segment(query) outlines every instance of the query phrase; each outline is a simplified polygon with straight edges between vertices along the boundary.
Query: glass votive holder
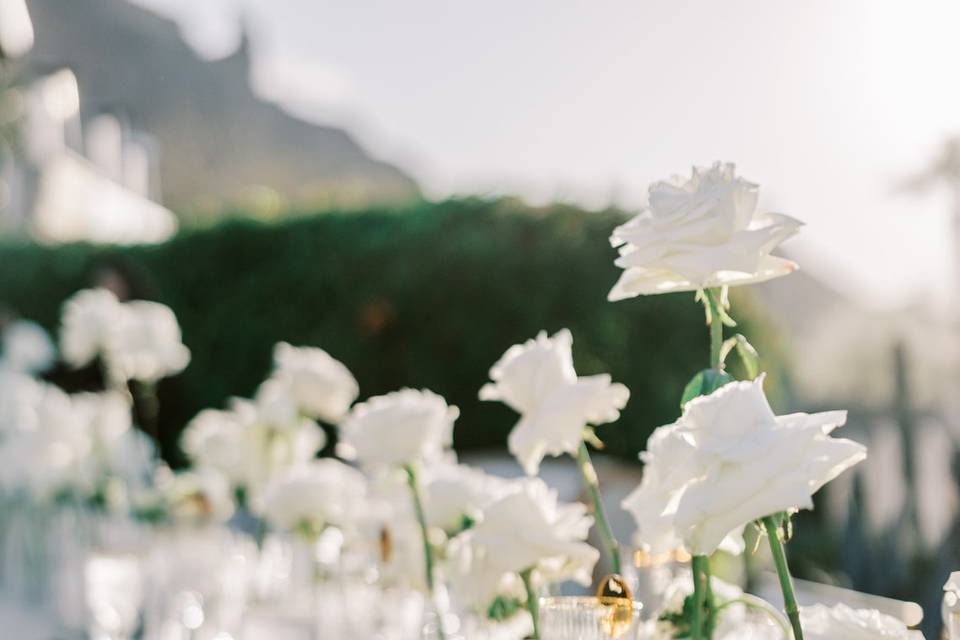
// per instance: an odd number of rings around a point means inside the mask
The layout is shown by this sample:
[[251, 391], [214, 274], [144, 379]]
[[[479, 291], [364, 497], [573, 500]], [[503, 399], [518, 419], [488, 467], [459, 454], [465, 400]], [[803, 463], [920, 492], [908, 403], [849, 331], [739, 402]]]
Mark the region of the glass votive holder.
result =
[[540, 599], [539, 616], [541, 640], [637, 640], [639, 632], [642, 603], [620, 598], [574, 597], [549, 597]]

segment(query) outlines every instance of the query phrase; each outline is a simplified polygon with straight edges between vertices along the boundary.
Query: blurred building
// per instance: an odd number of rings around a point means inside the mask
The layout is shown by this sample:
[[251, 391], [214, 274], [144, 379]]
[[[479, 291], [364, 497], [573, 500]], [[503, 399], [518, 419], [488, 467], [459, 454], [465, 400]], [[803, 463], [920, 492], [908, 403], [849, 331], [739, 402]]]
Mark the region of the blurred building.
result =
[[5, 59], [3, 98], [0, 111], [8, 130], [3, 139], [3, 161], [0, 167], [0, 223], [8, 233], [30, 234], [42, 241], [56, 243], [78, 241], [127, 244], [159, 242], [173, 235], [178, 222], [172, 213], [151, 199], [159, 193], [155, 178], [156, 154], [148, 136], [125, 125], [115, 114], [105, 112], [84, 120], [81, 116], [80, 88], [74, 72], [67, 66], [20, 65], [20, 61], [31, 55], [36, 33], [24, 0], [0, 0], [0, 51]]
[[5, 2], [25, 2], [33, 22], [36, 42], [21, 64], [28, 73], [55, 65], [69, 66], [81, 87], [79, 108], [85, 131], [86, 154], [115, 180], [120, 179], [117, 166], [103, 167], [116, 159], [106, 147], [116, 148], [117, 128], [106, 121], [94, 122], [104, 111], [115, 115], [124, 133], [124, 164], [128, 167], [139, 152], [154, 160], [155, 174], [150, 174], [151, 194], [180, 215], [215, 216], [228, 207], [250, 211], [267, 206], [272, 214], [291, 205], [297, 208], [353, 207], [408, 202], [420, 196], [418, 185], [400, 169], [371, 157], [346, 131], [301, 120], [255, 95], [251, 87], [251, 41], [245, 36], [234, 54], [216, 61], [203, 60], [185, 43], [175, 22], [122, 0], [1, 0]]

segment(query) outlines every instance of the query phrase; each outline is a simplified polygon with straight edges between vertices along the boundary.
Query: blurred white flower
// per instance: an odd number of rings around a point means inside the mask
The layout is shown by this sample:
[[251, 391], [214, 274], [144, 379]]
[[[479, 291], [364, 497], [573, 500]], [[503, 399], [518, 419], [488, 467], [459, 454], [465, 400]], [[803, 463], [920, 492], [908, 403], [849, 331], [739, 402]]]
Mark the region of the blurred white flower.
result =
[[274, 424], [292, 424], [304, 416], [301, 411], [296, 398], [293, 394], [291, 386], [287, 382], [272, 376], [260, 384], [253, 399], [261, 418], [267, 422]]
[[[532, 618], [525, 609], [520, 609], [515, 614], [504, 620], [489, 620], [485, 614], [479, 615], [466, 615], [461, 618], [461, 636], [473, 640], [523, 640], [532, 636], [533, 629]], [[522, 592], [518, 597], [523, 598]]]
[[577, 377], [572, 358], [572, 333], [564, 328], [551, 337], [541, 331], [535, 339], [510, 347], [489, 372], [492, 381], [481, 388], [479, 396], [482, 400], [500, 400], [522, 415], [508, 439], [509, 450], [520, 462], [527, 474], [536, 475], [544, 455], [558, 456], [566, 452], [574, 456], [582, 441], [585, 426], [616, 421], [629, 397], [629, 391], [624, 385], [612, 382], [608, 374]]
[[8, 490], [25, 492], [39, 500], [46, 500], [65, 487], [71, 479], [78, 481], [79, 462], [92, 453], [92, 442], [81, 418], [74, 410], [74, 406], [69, 396], [58, 388], [48, 384], [42, 384], [38, 395], [30, 399], [30, 405], [22, 407], [19, 413], [28, 420], [7, 432], [0, 446], [0, 476], [3, 486]]
[[453, 534], [478, 521], [486, 507], [510, 490], [511, 482], [505, 479], [490, 475], [462, 464], [440, 464], [429, 467], [423, 475], [424, 481], [424, 509], [428, 525], [442, 530], [448, 534]]
[[223, 522], [229, 519], [234, 511], [234, 501], [230, 484], [224, 476], [211, 470], [196, 471], [190, 470], [172, 474], [160, 488], [163, 494], [163, 501], [169, 514], [173, 520], [180, 522], [195, 523]]
[[558, 504], [557, 494], [538, 478], [525, 478], [514, 482], [510, 492], [486, 507], [479, 522], [463, 535], [454, 551], [459, 579], [454, 577], [460, 595], [475, 607], [484, 608], [521, 572], [532, 570], [540, 584], [572, 579], [589, 586], [593, 568], [599, 557], [599, 552], [585, 542], [593, 520], [588, 514], [585, 505], [578, 503]]
[[239, 418], [234, 412], [227, 410], [205, 409], [196, 415], [187, 425], [182, 433], [180, 442], [183, 450], [196, 468], [203, 469], [211, 469], [221, 473], [235, 486], [242, 486], [247, 471], [246, 466], [249, 454], [244, 427]]
[[335, 424], [341, 421], [359, 394], [358, 382], [344, 364], [330, 356], [325, 350], [313, 347], [296, 347], [281, 341], [274, 348], [275, 371], [272, 377], [289, 387], [291, 393], [301, 413], [312, 418], [316, 418], [328, 423]]
[[3, 331], [0, 340], [0, 369], [30, 374], [40, 374], [50, 369], [56, 358], [56, 350], [50, 337], [40, 325], [27, 320], [17, 320], [8, 325]]
[[228, 410], [203, 410], [187, 426], [182, 436], [181, 444], [185, 452], [197, 468], [215, 470], [223, 474], [235, 488], [245, 489], [250, 505], [256, 504], [256, 493], [280, 474], [312, 459], [324, 446], [326, 439], [324, 432], [315, 422], [297, 415], [289, 416], [289, 420], [277, 420], [284, 415], [268, 405], [234, 398]]
[[72, 396], [74, 410], [89, 430], [90, 435], [94, 442], [94, 446], [106, 448], [132, 428], [132, 418], [130, 404], [124, 395], [118, 392], [107, 391], [100, 393], [81, 393]]
[[261, 505], [259, 509], [269, 524], [277, 529], [302, 533], [310, 537], [317, 536], [329, 525], [344, 529], [352, 528], [360, 516], [366, 494], [366, 480], [361, 472], [335, 459], [326, 458], [295, 467], [274, 480], [267, 486], [259, 497]]
[[88, 364], [105, 351], [112, 329], [120, 314], [121, 304], [114, 294], [106, 289], [89, 289], [79, 291], [65, 301], [61, 310], [60, 350], [65, 362], [76, 368], [82, 367]]
[[805, 638], [812, 640], [924, 640], [921, 632], [908, 629], [901, 620], [874, 610], [855, 610], [841, 603], [830, 607], [820, 604], [801, 608], [801, 622]]
[[119, 455], [132, 431], [130, 408], [122, 395], [110, 392], [69, 395], [53, 385], [38, 382], [34, 385], [19, 385], [27, 392], [15, 399], [20, 403], [10, 409], [5, 418], [4, 434], [0, 442], [0, 484], [9, 490], [24, 492], [43, 501], [63, 492], [91, 499], [104, 490], [112, 478], [125, 483], [124, 468], [117, 465], [117, 459], [122, 458], [122, 464], [130, 464], [129, 455]]
[[125, 381], [131, 379], [149, 383], [180, 372], [186, 367], [190, 359], [190, 351], [182, 342], [180, 329], [173, 311], [165, 305], [155, 302], [138, 300], [124, 303], [114, 319], [107, 337], [105, 356], [108, 368], [115, 379]]
[[783, 214], [756, 214], [758, 186], [735, 176], [735, 165], [718, 163], [708, 168], [694, 168], [690, 180], [679, 177], [653, 184], [649, 190], [649, 204], [639, 215], [615, 229], [611, 237], [612, 246], [619, 247], [620, 256], [615, 264], [625, 270], [607, 297], [613, 301], [644, 295], [755, 283], [788, 274], [797, 268], [793, 262], [770, 255], [772, 250], [797, 232], [802, 223]]
[[437, 460], [452, 444], [453, 424], [458, 415], [458, 408], [448, 405], [442, 397], [427, 390], [405, 389], [380, 396], [376, 396], [354, 406], [339, 426], [341, 455], [348, 459], [355, 459], [366, 467], [397, 467], [424, 461]]
[[370, 477], [367, 498], [359, 522], [363, 551], [370, 563], [378, 567], [381, 582], [386, 585], [408, 587], [426, 592], [424, 545], [420, 528], [415, 515], [412, 499], [404, 473], [394, 470], [390, 473], [378, 474]]
[[19, 430], [30, 431], [37, 428], [37, 417], [36, 406], [41, 400], [46, 384], [26, 374], [0, 368], [0, 443], [8, 432]]
[[637, 518], [639, 529], [637, 541], [659, 549], [680, 539], [692, 555], [710, 555], [728, 536], [753, 521], [779, 512], [813, 508], [812, 495], [833, 478], [866, 457], [866, 449], [856, 442], [830, 437], [830, 433], [847, 419], [845, 411], [775, 416], [762, 392], [763, 376], [754, 381], [731, 383], [710, 394], [688, 402], [678, 422], [657, 429], [651, 437], [644, 460], [650, 465], [651, 480], [645, 479], [624, 501], [622, 506]]
[[183, 370], [189, 362], [190, 352], [182, 342], [180, 329], [173, 311], [165, 305], [148, 301], [119, 302], [113, 293], [105, 289], [80, 290], [65, 302], [62, 310], [60, 343], [64, 360], [73, 367], [83, 367], [101, 356], [113, 382], [126, 382], [130, 379], [150, 383]]

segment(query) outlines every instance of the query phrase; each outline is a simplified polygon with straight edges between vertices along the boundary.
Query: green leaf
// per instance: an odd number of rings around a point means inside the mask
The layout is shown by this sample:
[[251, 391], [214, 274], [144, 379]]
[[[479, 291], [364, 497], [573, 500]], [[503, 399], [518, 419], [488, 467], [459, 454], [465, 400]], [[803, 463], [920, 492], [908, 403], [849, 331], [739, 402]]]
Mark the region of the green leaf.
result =
[[683, 393], [680, 405], [681, 409], [691, 400], [699, 396], [708, 395], [728, 383], [735, 381], [732, 377], [724, 371], [718, 371], [712, 368], [702, 370], [695, 375], [686, 386]]
[[742, 334], [737, 334], [734, 338], [736, 341], [735, 345], [739, 356], [745, 367], [749, 379], [753, 381], [760, 373], [760, 358], [757, 351]]
[[492, 603], [487, 612], [487, 616], [490, 620], [499, 621], [506, 620], [518, 611], [524, 608], [523, 602], [515, 598], [510, 598], [503, 596], [498, 596]]

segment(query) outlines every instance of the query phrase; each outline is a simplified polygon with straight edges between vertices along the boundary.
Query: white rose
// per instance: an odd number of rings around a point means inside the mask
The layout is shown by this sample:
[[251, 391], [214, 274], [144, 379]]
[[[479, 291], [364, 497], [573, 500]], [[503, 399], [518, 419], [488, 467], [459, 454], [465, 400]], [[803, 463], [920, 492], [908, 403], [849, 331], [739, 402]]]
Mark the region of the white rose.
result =
[[439, 458], [452, 444], [453, 424], [458, 415], [458, 408], [448, 405], [442, 397], [427, 390], [405, 389], [375, 397], [356, 405], [339, 426], [342, 452], [345, 457], [358, 460], [363, 465], [373, 467], [396, 467]]
[[181, 446], [195, 467], [213, 469], [227, 477], [233, 485], [238, 486], [243, 484], [249, 452], [244, 427], [239, 418], [233, 411], [206, 409], [197, 414], [186, 426], [181, 436]]
[[599, 557], [599, 552], [585, 542], [593, 520], [587, 513], [586, 507], [580, 503], [558, 504], [557, 494], [539, 479], [526, 478], [513, 483], [513, 489], [484, 510], [480, 522], [464, 534], [460, 554], [460, 574], [469, 576], [466, 581], [474, 591], [469, 599], [481, 606], [488, 605], [504, 587], [504, 581], [526, 570], [535, 570], [537, 579], [546, 582], [574, 579], [586, 585], [590, 583], [593, 568]]
[[311, 462], [294, 468], [272, 481], [264, 490], [259, 498], [261, 505], [259, 510], [271, 525], [279, 529], [291, 531], [306, 531], [317, 535], [327, 526], [335, 526], [342, 529], [353, 526], [359, 516], [366, 494], [366, 479], [359, 471], [335, 459], [328, 458]]
[[421, 530], [416, 518], [412, 499], [405, 474], [397, 470], [372, 476], [369, 481], [368, 496], [359, 519], [358, 528], [362, 535], [360, 541], [370, 564], [374, 564], [379, 568], [380, 578], [384, 584], [407, 586], [426, 591], [424, 548]]
[[263, 411], [263, 405], [250, 401], [234, 398], [229, 410], [203, 410], [185, 428], [181, 442], [184, 450], [198, 468], [213, 468], [225, 475], [234, 486], [248, 491], [251, 502], [256, 503], [256, 493], [280, 473], [313, 459], [327, 441], [323, 430], [313, 421], [297, 416], [290, 421], [275, 421], [279, 414], [274, 411]]
[[165, 305], [154, 302], [137, 300], [123, 304], [113, 320], [114, 324], [107, 337], [105, 355], [108, 368], [115, 379], [123, 381], [131, 379], [146, 382], [155, 382], [159, 379], [181, 372], [190, 361], [190, 350], [182, 343], [180, 327], [172, 310]]
[[261, 490], [273, 479], [290, 469], [312, 460], [327, 442], [326, 434], [316, 422], [298, 415], [292, 416], [266, 410], [264, 405], [234, 397], [231, 403], [231, 410], [241, 424], [243, 437], [244, 465], [244, 485], [254, 508], [258, 503], [256, 493]]
[[224, 522], [232, 516], [235, 506], [230, 484], [224, 475], [211, 470], [177, 472], [170, 477], [161, 488], [163, 499], [169, 514], [175, 521], [193, 523]]
[[74, 410], [89, 431], [95, 445], [106, 450], [117, 440], [132, 428], [132, 421], [131, 408], [127, 399], [121, 392], [107, 391], [100, 393], [80, 393], [72, 396]]
[[612, 383], [608, 374], [578, 377], [572, 363], [572, 334], [565, 328], [550, 338], [542, 331], [535, 339], [510, 347], [490, 371], [492, 382], [482, 388], [479, 395], [482, 400], [500, 400], [522, 415], [508, 439], [509, 449], [529, 475], [536, 475], [544, 455], [558, 456], [566, 452], [574, 456], [583, 439], [584, 428], [589, 424], [600, 424], [617, 420], [629, 397], [629, 391], [624, 385]]
[[71, 397], [55, 386], [41, 383], [37, 394], [29, 398], [29, 406], [22, 407], [21, 416], [28, 419], [11, 429], [0, 443], [0, 481], [8, 489], [25, 491], [37, 499], [48, 499], [59, 491], [80, 486], [82, 492], [89, 491], [91, 477], [82, 471], [81, 464], [90, 457], [93, 451], [93, 441], [87, 417], [76, 406]]
[[73, 367], [81, 367], [90, 363], [105, 350], [113, 325], [120, 314], [121, 304], [113, 293], [106, 289], [87, 289], [78, 292], [64, 302], [61, 313], [60, 350], [65, 361]]
[[291, 386], [286, 382], [272, 376], [260, 384], [253, 399], [262, 420], [276, 425], [292, 424], [301, 418], [301, 412]]
[[425, 517], [429, 526], [441, 529], [448, 533], [459, 532], [467, 521], [475, 522], [481, 518], [483, 509], [510, 489], [510, 482], [462, 464], [443, 464], [432, 466], [425, 471], [423, 484]]
[[[0, 421], [5, 432], [0, 441], [0, 455], [3, 459], [0, 483], [8, 487], [25, 490], [36, 498], [44, 499], [64, 491], [83, 497], [92, 497], [95, 491], [102, 490], [111, 482], [122, 488], [149, 475], [153, 461], [149, 438], [133, 428], [129, 402], [118, 392], [85, 393], [69, 395], [53, 385], [35, 381], [27, 385], [24, 378], [0, 376], [0, 384], [12, 384], [12, 388], [19, 391], [15, 403], [8, 405], [0, 393]], [[146, 440], [146, 446], [134, 446]]]
[[909, 630], [903, 622], [898, 619], [875, 610], [855, 610], [842, 603], [831, 607], [820, 604], [808, 607], [802, 607], [800, 615], [805, 639], [814, 640], [923, 640], [922, 632]]
[[754, 283], [789, 274], [797, 268], [793, 262], [769, 255], [779, 244], [796, 233], [802, 223], [782, 214], [755, 214], [758, 186], [736, 177], [734, 165], [717, 163], [708, 168], [695, 168], [689, 181], [678, 177], [670, 181], [654, 183], [649, 190], [649, 205], [641, 213], [613, 231], [611, 245], [619, 248], [620, 256], [615, 262], [625, 270], [607, 297], [612, 301], [643, 295]]
[[295, 347], [282, 341], [274, 347], [275, 377], [289, 386], [291, 392], [301, 412], [305, 415], [335, 424], [342, 420], [359, 393], [358, 383], [347, 367], [320, 348], [308, 347]]
[[39, 325], [33, 322], [25, 320], [17, 320], [6, 327], [3, 332], [0, 347], [0, 367], [13, 371], [31, 374], [38, 374], [47, 371], [53, 364], [56, 358], [56, 350], [47, 332]]
[[845, 412], [803, 413], [775, 416], [762, 392], [763, 376], [754, 381], [731, 383], [708, 395], [687, 402], [682, 416], [676, 423], [656, 430], [650, 440], [654, 456], [662, 459], [658, 474], [674, 462], [665, 451], [678, 452], [676, 469], [668, 470], [666, 480], [658, 479], [667, 488], [662, 508], [657, 515], [655, 498], [650, 499], [661, 487], [654, 481], [640, 486], [622, 505], [639, 517], [662, 518], [651, 529], [683, 540], [685, 548], [693, 555], [710, 555], [732, 533], [754, 520], [784, 511], [813, 508], [812, 494], [845, 470], [866, 458], [866, 450], [861, 444], [828, 435], [847, 418]]
[[674, 428], [660, 427], [653, 432], [648, 440], [646, 450], [639, 455], [644, 465], [640, 485], [623, 500], [622, 507], [632, 514], [637, 524], [634, 542], [637, 546], [657, 555], [683, 548], [683, 541], [675, 526], [674, 519], [679, 500], [690, 481], [698, 472], [696, 447]]
[[45, 383], [22, 373], [0, 369], [0, 443], [7, 433], [18, 430], [24, 430], [29, 431], [37, 428], [37, 416], [34, 408], [43, 396]]

